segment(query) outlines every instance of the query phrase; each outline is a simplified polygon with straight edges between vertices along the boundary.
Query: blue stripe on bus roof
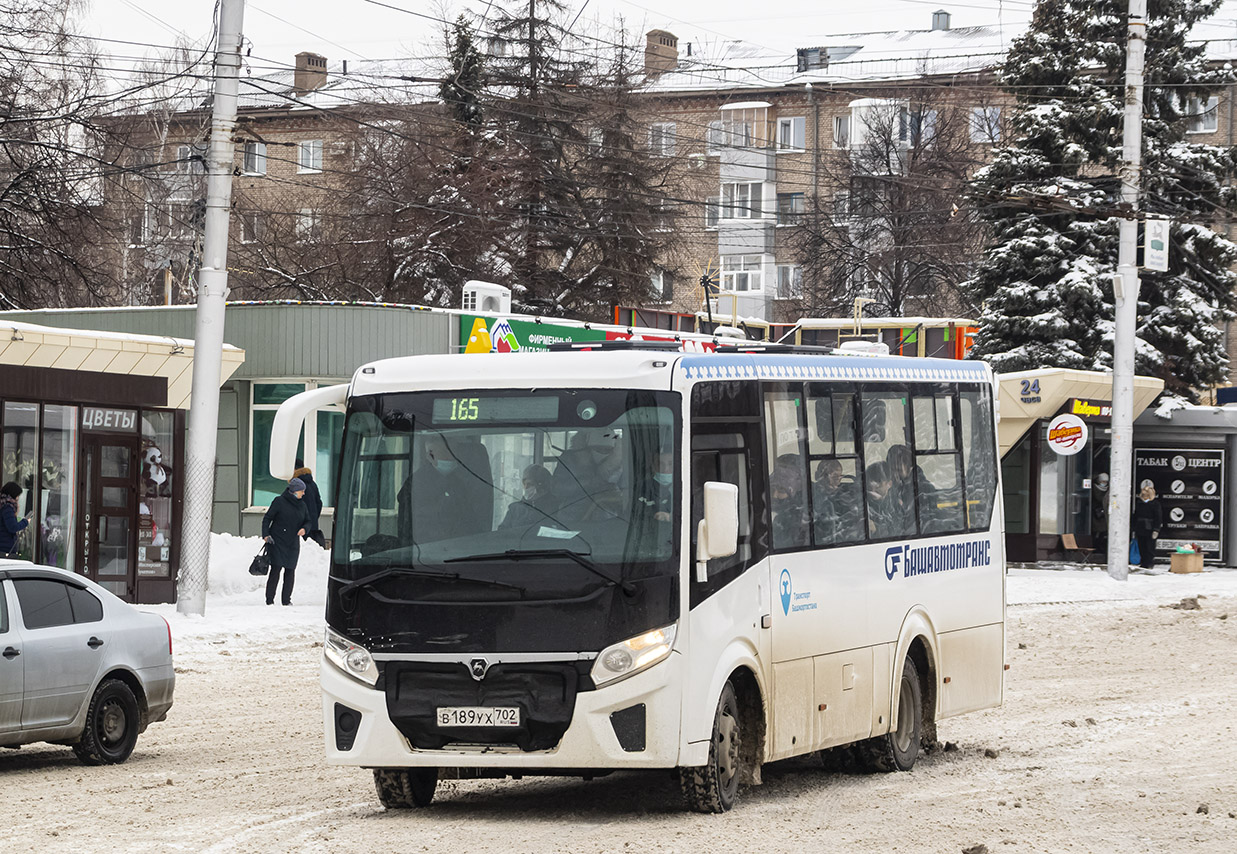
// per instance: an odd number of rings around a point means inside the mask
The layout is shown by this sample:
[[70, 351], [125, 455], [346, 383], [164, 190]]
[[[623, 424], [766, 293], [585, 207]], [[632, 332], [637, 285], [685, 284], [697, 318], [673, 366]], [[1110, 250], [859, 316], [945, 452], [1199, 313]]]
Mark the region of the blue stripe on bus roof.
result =
[[678, 366], [688, 380], [749, 379], [951, 382], [988, 382], [988, 375], [983, 363], [917, 358], [820, 356], [747, 354], [715, 355], [689, 355], [682, 358]]

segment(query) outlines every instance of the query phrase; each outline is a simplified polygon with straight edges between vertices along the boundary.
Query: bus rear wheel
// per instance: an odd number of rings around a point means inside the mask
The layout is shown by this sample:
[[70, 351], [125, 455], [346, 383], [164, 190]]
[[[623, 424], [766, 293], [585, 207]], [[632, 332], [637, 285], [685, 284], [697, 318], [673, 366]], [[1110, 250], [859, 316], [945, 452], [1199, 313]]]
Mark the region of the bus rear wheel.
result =
[[687, 805], [691, 810], [706, 813], [721, 813], [731, 809], [737, 798], [738, 788], [743, 775], [741, 716], [733, 685], [728, 680], [722, 691], [715, 717], [707, 764], [702, 767], [679, 768], [680, 783]]
[[908, 771], [913, 767], [919, 755], [922, 724], [922, 691], [919, 674], [913, 660], [908, 657], [904, 662], [899, 693], [897, 727], [888, 734], [869, 739], [859, 744], [856, 752], [865, 766], [871, 770], [883, 772]]
[[386, 809], [402, 809], [428, 806], [434, 797], [438, 780], [438, 768], [398, 768], [396, 769], [374, 769], [375, 786], [379, 800]]

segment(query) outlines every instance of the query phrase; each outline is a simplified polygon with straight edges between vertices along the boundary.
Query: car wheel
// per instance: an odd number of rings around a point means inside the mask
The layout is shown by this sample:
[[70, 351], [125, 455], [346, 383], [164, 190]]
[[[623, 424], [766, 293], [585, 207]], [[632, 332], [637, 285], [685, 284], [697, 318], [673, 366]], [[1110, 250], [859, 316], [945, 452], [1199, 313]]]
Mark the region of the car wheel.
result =
[[904, 662], [899, 693], [897, 728], [890, 733], [861, 742], [858, 746], [863, 763], [869, 769], [882, 772], [909, 771], [918, 759], [922, 726], [922, 690], [919, 676], [913, 660], [908, 657]]
[[140, 726], [140, 710], [133, 692], [125, 683], [118, 680], [110, 679], [103, 681], [96, 690], [88, 707], [84, 729], [79, 742], [72, 747], [80, 761], [88, 765], [120, 764], [128, 759], [135, 746]]
[[438, 780], [438, 768], [411, 768], [409, 769], [374, 769], [375, 786], [379, 800], [386, 809], [402, 809], [428, 806], [434, 797]]
[[717, 813], [728, 811], [735, 803], [742, 774], [742, 736], [738, 703], [732, 684], [728, 681], [723, 689], [716, 712], [707, 766], [679, 769], [680, 785], [689, 808], [696, 812]]

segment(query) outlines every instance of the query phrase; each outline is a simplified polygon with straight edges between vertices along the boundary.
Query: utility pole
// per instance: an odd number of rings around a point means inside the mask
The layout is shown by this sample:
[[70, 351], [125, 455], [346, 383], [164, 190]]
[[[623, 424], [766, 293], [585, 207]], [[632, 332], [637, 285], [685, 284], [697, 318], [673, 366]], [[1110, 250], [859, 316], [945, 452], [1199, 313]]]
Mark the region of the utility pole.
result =
[[1135, 367], [1135, 334], [1140, 283], [1136, 257], [1141, 166], [1143, 79], [1144, 74], [1147, 0], [1130, 0], [1127, 35], [1127, 57], [1124, 93], [1125, 100], [1121, 184], [1122, 217], [1119, 224], [1118, 274], [1114, 281], [1115, 318], [1110, 466], [1108, 569], [1111, 578], [1124, 581], [1128, 578], [1131, 508], [1133, 484], [1133, 382]]
[[220, 0], [210, 147], [207, 162], [207, 191], [202, 262], [198, 278], [193, 375], [184, 471], [185, 482], [180, 575], [178, 583], [178, 612], [204, 616], [215, 484], [215, 465], [225, 306], [227, 291], [227, 256], [234, 156], [233, 134], [236, 123], [244, 0]]

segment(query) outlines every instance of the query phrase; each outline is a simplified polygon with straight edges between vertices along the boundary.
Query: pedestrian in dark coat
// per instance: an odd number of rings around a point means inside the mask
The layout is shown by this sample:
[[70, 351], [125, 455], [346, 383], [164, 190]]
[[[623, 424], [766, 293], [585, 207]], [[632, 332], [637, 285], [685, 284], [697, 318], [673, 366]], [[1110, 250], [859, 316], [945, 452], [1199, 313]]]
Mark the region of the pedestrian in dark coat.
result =
[[0, 487], [0, 558], [5, 557], [16, 550], [18, 534], [28, 527], [30, 517], [33, 511], [24, 517], [18, 517], [19, 504], [17, 500], [23, 491], [16, 482], [9, 482]]
[[1140, 492], [1139, 500], [1135, 502], [1133, 517], [1134, 534], [1139, 548], [1140, 564], [1141, 568], [1151, 568], [1154, 563], [1154, 554], [1157, 540], [1163, 524], [1163, 511], [1153, 486], [1145, 486]]
[[274, 499], [263, 518], [262, 533], [265, 540], [270, 546], [269, 551], [271, 562], [266, 588], [266, 603], [272, 606], [282, 569], [284, 578], [281, 601], [284, 606], [291, 605], [291, 596], [299, 554], [300, 537], [304, 535], [309, 521], [309, 511], [303, 499], [306, 489], [304, 481], [295, 477], [289, 481], [287, 489]]
[[319, 489], [313, 477], [311, 469], [304, 466], [302, 459], [297, 459], [294, 475], [305, 483], [305, 495], [303, 500], [309, 512], [309, 523], [306, 527], [306, 532], [302, 539], [315, 541], [322, 548], [326, 547], [324, 535], [320, 528], [320, 515], [323, 507], [323, 503]]

